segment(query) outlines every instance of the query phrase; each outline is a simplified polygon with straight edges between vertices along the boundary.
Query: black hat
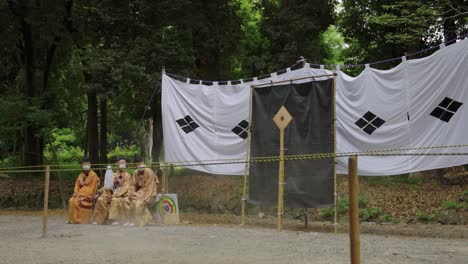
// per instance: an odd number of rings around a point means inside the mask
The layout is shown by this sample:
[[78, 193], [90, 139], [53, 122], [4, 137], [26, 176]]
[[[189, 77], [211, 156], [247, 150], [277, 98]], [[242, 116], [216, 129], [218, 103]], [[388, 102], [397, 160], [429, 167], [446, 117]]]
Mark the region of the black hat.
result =
[[143, 162], [143, 158], [141, 156], [135, 155], [133, 158], [133, 162], [136, 163], [138, 163]]
[[121, 160], [125, 160], [125, 158], [123, 157], [117, 157], [116, 160], [116, 162], [119, 162]]
[[82, 160], [82, 163], [86, 162], [90, 162], [89, 157], [88, 156], [84, 156]]

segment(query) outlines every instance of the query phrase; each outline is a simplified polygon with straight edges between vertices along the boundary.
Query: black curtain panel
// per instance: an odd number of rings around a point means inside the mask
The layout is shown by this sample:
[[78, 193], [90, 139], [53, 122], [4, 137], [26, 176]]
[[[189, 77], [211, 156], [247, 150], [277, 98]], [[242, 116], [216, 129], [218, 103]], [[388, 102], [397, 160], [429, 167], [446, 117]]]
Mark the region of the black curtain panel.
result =
[[[280, 156], [280, 133], [272, 119], [283, 105], [294, 118], [285, 130], [285, 155], [320, 153], [334, 153], [334, 118], [333, 79], [319, 81], [314, 81], [298, 84], [279, 85], [253, 88], [252, 97], [251, 158], [266, 156]], [[292, 160], [285, 160], [285, 181], [284, 206], [292, 208], [313, 208], [328, 207], [332, 205], [334, 188], [333, 174], [334, 162], [333, 157], [324, 159]], [[252, 162], [249, 167], [249, 202], [258, 204], [271, 205], [276, 205], [278, 197], [279, 162], [270, 162], [260, 163]]]

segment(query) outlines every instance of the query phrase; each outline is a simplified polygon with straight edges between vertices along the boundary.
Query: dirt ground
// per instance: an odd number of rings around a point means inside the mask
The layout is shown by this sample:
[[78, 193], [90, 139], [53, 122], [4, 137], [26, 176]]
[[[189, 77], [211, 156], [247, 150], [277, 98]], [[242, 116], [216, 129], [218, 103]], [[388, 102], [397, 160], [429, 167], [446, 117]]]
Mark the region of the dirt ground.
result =
[[[266, 224], [260, 225], [255, 222], [261, 220], [248, 219], [249, 225], [241, 227], [233, 223], [240, 219], [230, 216], [221, 216], [186, 215], [181, 218], [186, 223], [174, 226], [152, 226], [140, 228], [134, 227], [82, 225], [67, 225], [61, 212], [52, 212], [49, 221], [47, 238], [41, 238], [42, 224], [39, 212], [18, 214], [2, 211], [0, 215], [0, 263], [127, 263], [286, 263], [349, 263], [349, 236], [344, 233], [305, 232], [297, 230], [299, 225], [290, 220], [286, 224], [286, 230], [279, 233], [272, 227], [273, 219], [260, 219]], [[362, 263], [465, 263], [468, 258], [468, 238], [426, 238], [362, 234], [361, 239], [361, 249]], [[467, 231], [465, 227], [460, 227], [462, 231]]]

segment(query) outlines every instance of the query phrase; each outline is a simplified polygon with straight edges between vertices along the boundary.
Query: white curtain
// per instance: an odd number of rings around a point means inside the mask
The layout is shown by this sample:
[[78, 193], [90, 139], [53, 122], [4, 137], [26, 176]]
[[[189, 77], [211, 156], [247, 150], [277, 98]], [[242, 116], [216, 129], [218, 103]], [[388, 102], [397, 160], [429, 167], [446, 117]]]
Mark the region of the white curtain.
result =
[[[402, 153], [433, 153], [468, 152], [467, 147], [431, 149], [420, 149], [426, 147], [468, 144], [468, 114], [465, 104], [468, 100], [468, 40], [463, 40], [442, 49], [423, 59], [406, 60], [391, 70], [377, 70], [367, 66], [359, 76], [351, 77], [338, 70], [336, 93], [337, 113], [337, 153], [410, 148], [420, 148]], [[253, 84], [265, 83], [331, 73], [331, 71], [311, 68], [307, 65], [303, 68], [278, 75], [274, 73], [269, 78], [238, 84], [219, 85], [216, 81], [212, 85], [190, 84], [189, 80], [182, 82], [163, 74], [162, 79], [162, 102], [165, 155], [166, 162], [199, 161], [226, 159], [245, 159], [247, 141], [231, 130], [240, 124], [237, 132], [242, 131], [242, 120], [248, 121], [249, 95], [249, 87]], [[459, 165], [468, 164], [468, 156], [363, 156], [359, 158], [359, 175], [393, 175]], [[197, 170], [217, 174], [240, 175], [244, 173], [244, 164], [232, 164], [210, 165], [190, 167]], [[338, 158], [337, 170], [340, 173], [347, 173], [347, 158]]]
[[[232, 131], [240, 124], [238, 129], [243, 130], [241, 121], [248, 121], [248, 117], [250, 90], [251, 85], [332, 73], [324, 70], [305, 67], [293, 71], [289, 69], [284, 73], [279, 75], [275, 73], [269, 78], [236, 84], [221, 84], [213, 81], [212, 85], [190, 84], [190, 80], [183, 82], [170, 77], [165, 74], [162, 75], [162, 103], [165, 162], [196, 161], [203, 161], [208, 164], [210, 160], [236, 159], [241, 160], [246, 160], [247, 140]], [[239, 163], [229, 164], [194, 166], [190, 168], [215, 174], [244, 175], [245, 164]], [[299, 82], [311, 81], [310, 78]]]

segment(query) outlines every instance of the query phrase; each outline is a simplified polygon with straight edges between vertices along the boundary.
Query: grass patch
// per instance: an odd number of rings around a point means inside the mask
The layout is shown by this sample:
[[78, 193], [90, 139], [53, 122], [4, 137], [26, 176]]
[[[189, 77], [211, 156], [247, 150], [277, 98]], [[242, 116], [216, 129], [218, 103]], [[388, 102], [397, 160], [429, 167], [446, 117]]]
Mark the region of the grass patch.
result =
[[363, 208], [359, 209], [359, 216], [361, 221], [370, 221], [378, 219], [382, 214], [382, 213], [381, 209], [377, 208]]
[[441, 202], [441, 207], [448, 210], [458, 210], [464, 207], [463, 206], [463, 205], [455, 201], [450, 200], [446, 200]]
[[[345, 196], [341, 196], [338, 198], [337, 207], [338, 217], [341, 217], [347, 214], [349, 210], [349, 197]], [[325, 220], [330, 220], [333, 218], [334, 214], [334, 209], [333, 207], [331, 208], [325, 208], [320, 210], [320, 216]], [[369, 201], [368, 197], [364, 195], [360, 195], [358, 199], [359, 199], [359, 208], [363, 208], [367, 207]]]
[[426, 211], [422, 210], [418, 210], [416, 213], [416, 217], [418, 221], [427, 222], [432, 221], [434, 219], [434, 215], [430, 214]]

